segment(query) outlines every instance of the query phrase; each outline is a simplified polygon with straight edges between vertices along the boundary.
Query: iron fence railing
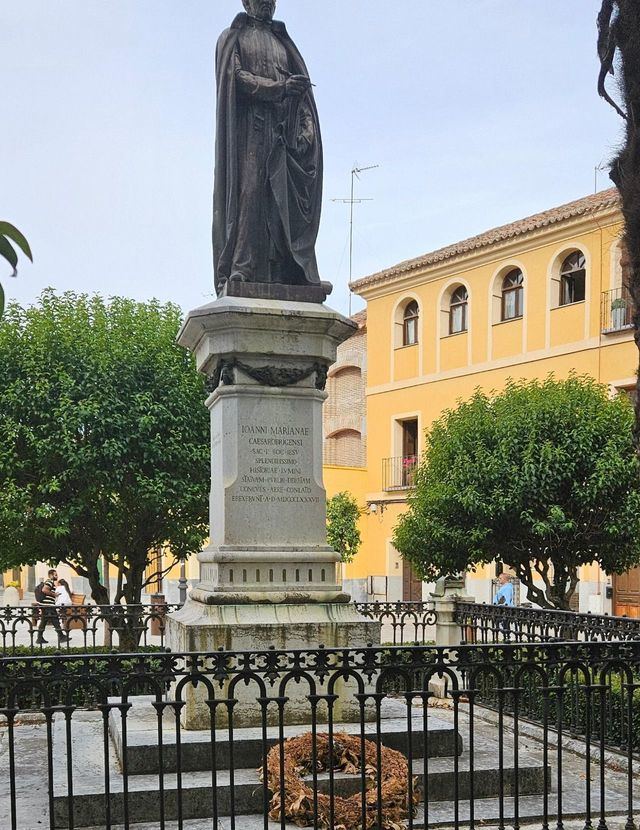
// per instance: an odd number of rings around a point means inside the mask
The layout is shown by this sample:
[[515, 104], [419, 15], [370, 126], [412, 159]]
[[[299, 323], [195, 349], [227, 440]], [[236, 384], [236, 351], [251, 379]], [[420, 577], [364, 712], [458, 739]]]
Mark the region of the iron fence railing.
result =
[[[139, 646], [165, 646], [166, 615], [180, 609], [180, 604], [159, 603], [143, 605], [76, 605], [55, 609], [35, 605], [0, 608], [0, 653], [8, 656], [27, 651], [95, 649], [103, 647], [135, 650]], [[415, 602], [374, 602], [356, 604], [358, 611], [368, 619], [380, 620], [391, 634], [391, 640], [394, 645], [423, 643], [434, 640], [430, 628], [435, 625], [437, 616], [431, 603]], [[39, 642], [41, 633], [46, 641]]]
[[69, 649], [124, 648], [131, 651], [139, 646], [164, 645], [166, 615], [181, 608], [176, 604], [159, 603], [142, 605], [76, 605], [60, 607], [38, 605], [0, 608], [0, 653], [7, 655], [26, 650]]
[[611, 333], [632, 328], [633, 324], [633, 302], [628, 288], [623, 286], [615, 289], [603, 292], [601, 298], [601, 331], [604, 333]]
[[460, 626], [462, 643], [488, 644], [503, 642], [525, 643], [559, 641], [602, 641], [607, 642], [636, 640], [640, 642], [640, 619], [590, 614], [534, 608], [512, 607], [462, 602], [457, 602], [456, 607], [456, 620]]
[[[579, 642], [476, 645], [442, 648], [428, 646], [170, 654], [49, 655], [0, 659], [0, 712], [4, 745], [0, 757], [0, 826], [18, 830], [44, 825], [55, 830], [74, 827], [135, 828], [138, 823], [163, 829], [194, 819], [216, 828], [287, 826], [370, 828], [496, 825], [518, 827], [527, 821], [549, 828], [581, 815], [585, 827], [608, 828], [608, 815], [621, 816], [628, 829], [637, 826], [640, 793], [634, 773], [634, 755], [640, 740], [640, 642]], [[538, 731], [521, 740], [526, 718], [538, 720]], [[437, 709], [430, 706], [436, 687], [443, 698]]]
[[383, 459], [382, 466], [383, 490], [388, 491], [409, 489], [413, 487], [416, 471], [421, 459], [420, 455], [410, 455]]
[[428, 640], [434, 641], [430, 629], [437, 623], [437, 614], [431, 603], [421, 602], [399, 602], [378, 602], [356, 603], [357, 610], [366, 618], [380, 621], [383, 625], [383, 639], [386, 626], [392, 631], [392, 645], [413, 644], [426, 644]]

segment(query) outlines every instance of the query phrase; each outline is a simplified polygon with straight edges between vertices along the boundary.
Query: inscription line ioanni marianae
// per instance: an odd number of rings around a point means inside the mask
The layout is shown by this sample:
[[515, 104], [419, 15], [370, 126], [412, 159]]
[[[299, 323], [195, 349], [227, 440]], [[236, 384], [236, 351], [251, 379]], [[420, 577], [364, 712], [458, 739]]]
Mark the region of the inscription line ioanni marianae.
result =
[[313, 493], [313, 479], [302, 471], [310, 465], [303, 457], [311, 452], [312, 429], [307, 426], [274, 425], [264, 424], [243, 424], [240, 428], [239, 439], [245, 441], [249, 451], [246, 456], [242, 452], [241, 457], [247, 458], [248, 467], [239, 475], [237, 491], [232, 497], [232, 501], [249, 503], [318, 504], [321, 498]]

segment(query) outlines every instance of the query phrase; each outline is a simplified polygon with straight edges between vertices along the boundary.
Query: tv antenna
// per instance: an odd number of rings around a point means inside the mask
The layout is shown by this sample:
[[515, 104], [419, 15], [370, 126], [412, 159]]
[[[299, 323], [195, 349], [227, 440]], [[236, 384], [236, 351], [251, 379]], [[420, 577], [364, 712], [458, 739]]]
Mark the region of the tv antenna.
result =
[[610, 165], [603, 160], [601, 163], [595, 166], [594, 171], [594, 193], [597, 194], [598, 190], [598, 174], [608, 169], [609, 169]]
[[345, 204], [349, 204], [350, 208], [349, 252], [349, 316], [351, 316], [352, 310], [352, 294], [351, 285], [353, 274], [353, 238], [354, 216], [354, 205], [362, 203], [366, 201], [373, 201], [369, 198], [355, 198], [355, 179], [360, 180], [360, 174], [364, 172], [379, 168], [379, 164], [362, 167], [358, 167], [356, 162], [351, 171], [351, 190], [349, 198], [335, 198], [330, 201], [335, 202], [339, 202]]

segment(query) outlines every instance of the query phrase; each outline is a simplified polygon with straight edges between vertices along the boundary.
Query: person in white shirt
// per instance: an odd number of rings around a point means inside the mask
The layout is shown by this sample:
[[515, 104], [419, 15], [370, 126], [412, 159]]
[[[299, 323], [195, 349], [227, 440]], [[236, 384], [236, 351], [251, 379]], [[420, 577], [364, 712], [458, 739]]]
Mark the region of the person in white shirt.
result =
[[63, 579], [59, 579], [55, 591], [55, 606], [58, 607], [71, 606], [72, 604], [71, 591], [67, 581]]

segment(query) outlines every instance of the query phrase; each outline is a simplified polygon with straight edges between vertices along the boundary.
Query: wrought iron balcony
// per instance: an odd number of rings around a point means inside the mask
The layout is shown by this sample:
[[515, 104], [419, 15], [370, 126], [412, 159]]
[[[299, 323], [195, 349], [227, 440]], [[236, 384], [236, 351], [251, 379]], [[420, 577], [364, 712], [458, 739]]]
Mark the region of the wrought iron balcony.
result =
[[627, 287], [622, 287], [608, 291], [602, 293], [601, 306], [601, 331], [605, 334], [613, 333], [633, 328], [632, 316], [633, 314], [633, 302], [629, 291]]
[[414, 481], [416, 470], [422, 458], [418, 455], [410, 455], [383, 459], [383, 487], [384, 491], [403, 490], [409, 489], [414, 486]]

